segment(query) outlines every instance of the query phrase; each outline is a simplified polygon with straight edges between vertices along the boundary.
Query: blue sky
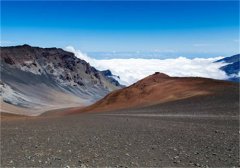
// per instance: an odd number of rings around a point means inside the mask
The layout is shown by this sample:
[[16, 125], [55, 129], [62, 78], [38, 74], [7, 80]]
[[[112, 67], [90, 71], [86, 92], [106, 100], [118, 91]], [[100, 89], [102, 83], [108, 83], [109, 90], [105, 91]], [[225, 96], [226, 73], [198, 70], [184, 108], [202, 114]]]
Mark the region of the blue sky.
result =
[[100, 52], [158, 52], [164, 54], [174, 53], [177, 55], [202, 55], [206, 56], [221, 55], [228, 56], [239, 52], [239, 1], [200, 1], [196, 2], [190, 1], [168, 1], [155, 1], [149, 2], [145, 1], [133, 2], [122, 1], [88, 2], [74, 1], [68, 2], [60, 1], [50, 2], [46, 1], [36, 2], [32, 1], [18, 2], [10, 1], [12, 2], [3, 1], [1, 5], [1, 45], [16, 45], [25, 43], [36, 46], [47, 47], [64, 47], [70, 45], [89, 53]]

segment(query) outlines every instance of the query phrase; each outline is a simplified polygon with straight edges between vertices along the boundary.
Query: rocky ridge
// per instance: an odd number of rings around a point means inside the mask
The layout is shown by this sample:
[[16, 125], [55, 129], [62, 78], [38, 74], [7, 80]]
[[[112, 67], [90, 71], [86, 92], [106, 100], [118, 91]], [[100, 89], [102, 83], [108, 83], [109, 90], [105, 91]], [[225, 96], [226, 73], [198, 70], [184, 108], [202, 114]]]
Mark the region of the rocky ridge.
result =
[[[58, 101], [57, 93], [59, 93], [69, 96], [69, 95], [75, 99], [79, 99], [75, 102], [81, 102], [84, 104], [88, 104], [94, 102], [114, 90], [121, 88], [120, 84], [116, 81], [112, 82], [112, 78], [105, 76], [102, 72], [97, 70], [85, 61], [75, 57], [73, 53], [57, 48], [46, 48], [34, 47], [27, 45], [21, 45], [23, 46], [1, 47], [1, 93], [2, 101], [9, 104], [22, 106], [23, 107], [36, 107], [36, 105], [43, 106], [51, 104]], [[23, 98], [25, 103], [22, 104], [16, 96], [17, 95], [24, 95]], [[12, 94], [8, 94], [11, 89]]]

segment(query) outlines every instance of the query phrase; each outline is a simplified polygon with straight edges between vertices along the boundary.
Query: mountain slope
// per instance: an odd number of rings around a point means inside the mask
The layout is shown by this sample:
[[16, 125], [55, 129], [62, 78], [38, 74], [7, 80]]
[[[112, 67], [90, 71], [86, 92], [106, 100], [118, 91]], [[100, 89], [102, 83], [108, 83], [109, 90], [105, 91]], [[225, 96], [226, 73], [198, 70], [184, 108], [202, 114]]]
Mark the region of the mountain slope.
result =
[[[64, 107], [79, 106], [89, 104], [101, 98], [111, 91], [121, 88], [117, 83], [111, 83], [111, 79], [100, 72], [83, 60], [79, 59], [72, 53], [56, 48], [46, 48], [32, 47], [28, 45], [22, 45], [24, 46], [6, 47], [1, 47], [1, 90], [2, 104], [1, 111], [12, 112], [16, 112], [16, 106], [20, 109], [21, 113], [30, 113], [25, 111], [31, 111], [34, 115], [49, 109]], [[15, 110], [8, 110], [12, 108]]]
[[239, 62], [240, 58], [240, 54], [237, 54], [235, 55], [221, 59], [216, 61], [217, 62], [223, 62], [230, 63]]
[[109, 81], [115, 85], [118, 86], [125, 87], [119, 83], [120, 77], [112, 74], [113, 73], [109, 70], [105, 70], [100, 72], [105, 76], [108, 77]]
[[92, 105], [86, 108], [79, 110], [72, 111], [71, 113], [85, 112], [89, 112], [108, 111], [112, 111], [122, 109], [136, 108], [150, 106], [173, 101], [186, 99], [189, 98], [206, 95], [213, 95], [222, 89], [228, 89], [228, 87], [237, 86], [234, 83], [204, 78], [200, 78], [188, 77], [189, 78], [170, 77], [164, 74], [160, 73], [156, 73], [149, 76], [126, 88], [112, 92], [99, 101]]
[[234, 56], [224, 58], [217, 61], [215, 62], [223, 62], [228, 63], [228, 64], [220, 68], [222, 70], [229, 76], [229, 80], [232, 81], [240, 82], [239, 81], [240, 77], [239, 79], [240, 67], [239, 69], [240, 63], [240, 54], [236, 54], [238, 55], [232, 55]]

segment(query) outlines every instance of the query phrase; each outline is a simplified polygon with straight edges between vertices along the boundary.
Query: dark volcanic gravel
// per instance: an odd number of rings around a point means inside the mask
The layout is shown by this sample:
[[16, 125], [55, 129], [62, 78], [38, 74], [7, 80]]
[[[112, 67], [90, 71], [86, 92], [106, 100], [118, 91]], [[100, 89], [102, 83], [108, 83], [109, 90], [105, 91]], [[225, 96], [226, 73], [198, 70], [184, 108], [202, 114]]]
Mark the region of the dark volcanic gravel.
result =
[[233, 167], [239, 166], [239, 115], [238, 88], [231, 91], [219, 93], [218, 95], [193, 98], [151, 106], [147, 108], [126, 110], [104, 113], [89, 113], [58, 117], [49, 115], [35, 118], [24, 118], [8, 120], [4, 119], [1, 123], [1, 167], [97, 167], [102, 167], [106, 166], [115, 167]]
[[198, 167], [219, 166], [224, 167], [239, 166], [239, 130], [237, 118], [209, 118], [205, 117], [200, 119], [197, 117], [176, 117], [130, 116], [109, 115], [110, 113], [104, 114], [84, 114], [75, 116], [13, 120], [9, 121], [2, 121], [1, 134], [1, 161], [2, 167], [80, 167], [91, 166], [142, 167], [160, 167], [165, 166]]

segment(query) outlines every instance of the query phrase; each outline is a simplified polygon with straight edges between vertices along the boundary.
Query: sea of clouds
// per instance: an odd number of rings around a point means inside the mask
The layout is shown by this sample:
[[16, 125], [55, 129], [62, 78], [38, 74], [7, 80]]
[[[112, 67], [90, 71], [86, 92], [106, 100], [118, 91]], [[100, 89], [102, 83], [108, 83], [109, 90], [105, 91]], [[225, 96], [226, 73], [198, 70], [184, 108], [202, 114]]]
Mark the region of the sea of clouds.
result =
[[128, 86], [141, 79], [156, 72], [161, 72], [166, 74], [170, 76], [183, 77], [203, 77], [217, 79], [227, 79], [228, 77], [225, 72], [219, 69], [219, 68], [227, 64], [226, 63], [220, 62], [215, 63], [213, 62], [220, 59], [224, 57], [204, 58], [195, 58], [191, 59], [183, 57], [180, 57], [172, 59], [147, 59], [139, 58], [117, 59], [119, 58], [111, 59], [96, 59], [92, 58], [71, 46], [65, 48], [66, 51], [73, 52], [75, 56], [86, 61], [99, 70], [107, 70], [107, 69], [111, 70], [114, 75], [120, 76], [120, 83]]

